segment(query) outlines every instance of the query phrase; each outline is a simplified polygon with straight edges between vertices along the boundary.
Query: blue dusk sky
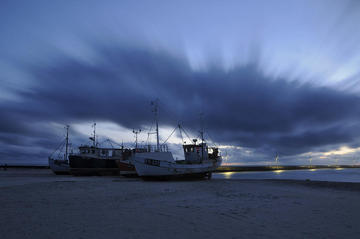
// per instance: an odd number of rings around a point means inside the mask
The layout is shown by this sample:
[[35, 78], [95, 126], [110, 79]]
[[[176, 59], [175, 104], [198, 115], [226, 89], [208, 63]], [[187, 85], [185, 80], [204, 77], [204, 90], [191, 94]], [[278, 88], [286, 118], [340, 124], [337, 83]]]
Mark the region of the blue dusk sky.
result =
[[[153, 121], [150, 102], [158, 97], [161, 141], [166, 139], [179, 121], [193, 137], [198, 136], [200, 111], [203, 115], [208, 141], [219, 146], [226, 163], [249, 164], [270, 164], [278, 152], [281, 164], [307, 164], [311, 158], [313, 164], [360, 163], [360, 1], [331, 0], [171, 1], [94, 1], [90, 0], [62, 1], [34, 0], [30, 1], [2, 0], [0, 7], [0, 164], [47, 164], [47, 158], [64, 137], [64, 125], [69, 124], [72, 147], [88, 143], [92, 122], [97, 121], [99, 141], [110, 139], [119, 144], [134, 146], [133, 129], [142, 129], [139, 142], [145, 143]], [[180, 157], [181, 142], [178, 132], [169, 142], [172, 150]]]

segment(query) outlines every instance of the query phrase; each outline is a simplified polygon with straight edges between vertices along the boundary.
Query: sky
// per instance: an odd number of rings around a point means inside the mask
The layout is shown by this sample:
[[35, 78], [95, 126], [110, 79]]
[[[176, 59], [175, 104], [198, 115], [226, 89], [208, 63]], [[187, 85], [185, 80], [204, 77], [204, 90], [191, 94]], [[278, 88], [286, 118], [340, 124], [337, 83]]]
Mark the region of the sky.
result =
[[[90, 0], [66, 1], [52, 1], [38, 0], [30, 1], [0, 1], [0, 164], [47, 164], [47, 158], [55, 149], [64, 136], [64, 125], [70, 125], [70, 138], [73, 148], [87, 143], [92, 130], [91, 124], [96, 121], [99, 142], [109, 139], [115, 143], [133, 147], [135, 138], [131, 130], [140, 128], [139, 143], [149, 142], [147, 132], [152, 129], [154, 118], [150, 102], [159, 99], [160, 142], [164, 142], [175, 127], [180, 123], [191, 137], [197, 137], [203, 123], [208, 143], [219, 147], [226, 163], [252, 165], [273, 164], [275, 155], [279, 154], [281, 164], [360, 164], [360, 27], [360, 2], [339, 0], [199, 1], [94, 1]], [[176, 157], [181, 157], [181, 140], [178, 131], [168, 142]], [[154, 143], [154, 137], [150, 134], [150, 141]]]

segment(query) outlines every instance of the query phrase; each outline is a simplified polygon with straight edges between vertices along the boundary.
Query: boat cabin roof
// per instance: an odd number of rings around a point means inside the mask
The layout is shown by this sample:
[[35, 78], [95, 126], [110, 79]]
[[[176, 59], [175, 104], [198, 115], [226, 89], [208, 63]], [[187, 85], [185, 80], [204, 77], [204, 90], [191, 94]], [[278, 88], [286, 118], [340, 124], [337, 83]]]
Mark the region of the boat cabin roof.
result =
[[184, 144], [183, 146], [184, 150], [186, 148], [195, 148], [199, 147], [206, 146], [206, 143], [201, 143], [199, 144]]
[[123, 148], [110, 148], [96, 147], [84, 145], [82, 146], [80, 146], [79, 149], [82, 150], [88, 149], [93, 150], [104, 150], [111, 151], [109, 150], [121, 151], [125, 150], [125, 148], [121, 149]]

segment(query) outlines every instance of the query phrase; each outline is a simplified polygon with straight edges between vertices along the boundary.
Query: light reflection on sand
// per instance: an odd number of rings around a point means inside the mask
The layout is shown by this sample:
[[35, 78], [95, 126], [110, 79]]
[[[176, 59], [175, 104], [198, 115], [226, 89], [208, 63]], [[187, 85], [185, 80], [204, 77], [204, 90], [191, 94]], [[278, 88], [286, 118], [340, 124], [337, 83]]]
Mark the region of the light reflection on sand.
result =
[[225, 179], [230, 179], [232, 175], [236, 173], [237, 172], [227, 172], [223, 173], [220, 173], [224, 175]]
[[289, 180], [287, 179], [298, 180], [304, 180], [309, 179], [313, 181], [326, 181], [349, 182], [360, 182], [360, 168], [353, 168], [351, 169], [343, 168], [339, 168], [327, 169], [315, 169], [293, 170], [286, 170], [264, 171], [240, 172], [229, 172], [217, 173], [213, 174], [213, 179], [261, 179], [282, 179]]
[[276, 173], [274, 174], [279, 174], [285, 171], [283, 170], [276, 170], [272, 172]]

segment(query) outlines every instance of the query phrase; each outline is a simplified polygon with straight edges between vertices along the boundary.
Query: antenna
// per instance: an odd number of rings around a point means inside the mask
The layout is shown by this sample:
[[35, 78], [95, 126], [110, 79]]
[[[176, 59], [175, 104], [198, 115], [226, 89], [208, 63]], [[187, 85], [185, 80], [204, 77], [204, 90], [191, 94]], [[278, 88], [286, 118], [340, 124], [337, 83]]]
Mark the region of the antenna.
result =
[[153, 100], [150, 104], [154, 106], [153, 111], [155, 115], [156, 129], [157, 145], [157, 151], [160, 151], [159, 138], [158, 120], [158, 104], [159, 100], [157, 97], [154, 102]]
[[93, 146], [95, 149], [96, 145], [96, 123], [94, 122], [92, 126], [93, 128], [93, 136], [89, 137], [90, 140], [93, 141]]
[[93, 127], [93, 145], [95, 149], [96, 146], [96, 122], [94, 122]]
[[141, 129], [137, 130], [133, 129], [133, 133], [135, 134], [135, 149], [137, 149], [138, 143], [138, 135], [141, 131]]
[[200, 115], [200, 127], [201, 125], [200, 133], [201, 139], [202, 143], [201, 141], [202, 155], [201, 154], [202, 158], [201, 156], [202, 161], [204, 158], [204, 129], [203, 116], [203, 112], [201, 112]]
[[279, 157], [278, 153], [276, 153], [275, 160], [276, 165], [278, 168], [279, 164], [278, 166], [279, 161]]
[[65, 155], [65, 160], [68, 160], [68, 152], [69, 138], [68, 136], [69, 128], [71, 126], [67, 125], [65, 126], [66, 132], [66, 140]]
[[202, 142], [203, 144], [204, 140], [204, 126], [203, 117], [204, 115], [201, 111], [200, 116], [200, 134]]

